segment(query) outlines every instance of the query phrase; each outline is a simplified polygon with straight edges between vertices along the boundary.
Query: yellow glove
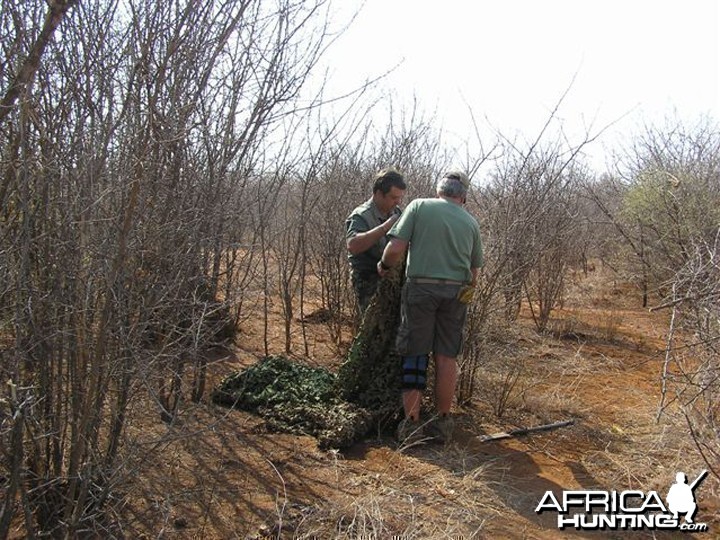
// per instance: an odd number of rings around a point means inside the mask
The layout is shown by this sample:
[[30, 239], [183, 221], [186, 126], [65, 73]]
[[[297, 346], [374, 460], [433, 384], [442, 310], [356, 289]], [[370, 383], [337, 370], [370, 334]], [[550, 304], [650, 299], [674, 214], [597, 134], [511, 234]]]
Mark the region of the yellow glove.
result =
[[463, 285], [460, 289], [457, 295], [457, 299], [464, 304], [470, 304], [474, 297], [475, 291], [475, 287], [472, 285]]

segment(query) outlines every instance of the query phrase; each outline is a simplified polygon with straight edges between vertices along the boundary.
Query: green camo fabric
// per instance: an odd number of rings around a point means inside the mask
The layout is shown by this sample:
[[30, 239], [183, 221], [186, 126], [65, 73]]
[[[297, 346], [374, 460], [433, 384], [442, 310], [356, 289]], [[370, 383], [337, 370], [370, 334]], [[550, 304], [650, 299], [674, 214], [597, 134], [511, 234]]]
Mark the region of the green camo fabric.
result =
[[380, 282], [376, 293], [366, 311], [359, 331], [354, 340], [346, 360], [340, 367], [337, 374], [323, 368], [309, 366], [282, 356], [265, 357], [247, 368], [226, 376], [212, 392], [212, 399], [215, 403], [248, 411], [260, 415], [269, 427], [277, 431], [315, 436], [321, 447], [341, 448], [350, 446], [363, 438], [373, 429], [381, 430], [397, 421], [401, 409], [400, 394], [401, 369], [399, 357], [395, 351], [395, 338], [400, 316], [400, 296], [404, 270], [398, 267]]

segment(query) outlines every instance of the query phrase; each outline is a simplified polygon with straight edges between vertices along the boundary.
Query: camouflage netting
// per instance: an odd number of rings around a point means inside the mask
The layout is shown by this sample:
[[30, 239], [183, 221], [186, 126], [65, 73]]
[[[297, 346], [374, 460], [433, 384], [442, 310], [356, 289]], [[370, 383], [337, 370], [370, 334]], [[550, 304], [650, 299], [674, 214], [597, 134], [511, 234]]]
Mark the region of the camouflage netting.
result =
[[353, 342], [346, 361], [340, 367], [338, 373], [338, 383], [344, 399], [373, 411], [378, 420], [387, 419], [396, 413], [400, 405], [401, 385], [401, 362], [395, 348], [395, 340], [400, 320], [400, 300], [404, 269], [397, 269], [380, 281], [377, 291], [366, 311], [359, 331]]
[[212, 400], [216, 403], [249, 411], [261, 415], [270, 428], [280, 431], [315, 436], [321, 447], [345, 448], [362, 439], [371, 429], [380, 429], [395, 419], [401, 408], [400, 397], [400, 363], [394, 344], [400, 316], [400, 294], [403, 271], [398, 269], [380, 282], [377, 292], [366, 311], [359, 331], [354, 340], [347, 359], [341, 366], [337, 375], [325, 369], [310, 367], [280, 356], [264, 358], [248, 368], [227, 376], [212, 393]]

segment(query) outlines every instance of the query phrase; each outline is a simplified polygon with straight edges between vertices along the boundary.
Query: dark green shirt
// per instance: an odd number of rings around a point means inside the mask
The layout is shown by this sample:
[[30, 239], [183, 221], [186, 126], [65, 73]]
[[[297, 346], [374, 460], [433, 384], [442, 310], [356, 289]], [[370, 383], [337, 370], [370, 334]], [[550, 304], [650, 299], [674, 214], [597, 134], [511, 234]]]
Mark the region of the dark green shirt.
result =
[[[401, 215], [401, 210], [397, 207], [388, 215], [383, 215], [379, 210], [371, 198], [353, 210], [346, 220], [346, 241], [360, 234], [364, 233], [382, 224], [392, 215]], [[348, 258], [354, 275], [361, 276], [377, 273], [377, 264], [381, 257], [388, 238], [384, 236], [369, 249], [356, 255], [348, 253]]]

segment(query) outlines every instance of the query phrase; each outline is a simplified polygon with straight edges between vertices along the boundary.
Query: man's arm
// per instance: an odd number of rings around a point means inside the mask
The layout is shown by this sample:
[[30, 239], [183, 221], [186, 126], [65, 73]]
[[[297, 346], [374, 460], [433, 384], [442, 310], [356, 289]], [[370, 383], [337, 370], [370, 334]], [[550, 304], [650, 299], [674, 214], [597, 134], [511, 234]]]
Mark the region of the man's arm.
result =
[[393, 215], [380, 225], [365, 232], [359, 233], [347, 239], [346, 245], [348, 250], [353, 256], [367, 251], [387, 233], [398, 218], [398, 215]]
[[383, 277], [389, 270], [389, 269], [397, 265], [403, 258], [407, 249], [409, 242], [396, 237], [392, 237], [386, 246], [380, 261], [378, 263], [378, 273]]
[[471, 268], [471, 272], [472, 278], [470, 285], [473, 287], [477, 286], [478, 271], [479, 269], [477, 268]]

